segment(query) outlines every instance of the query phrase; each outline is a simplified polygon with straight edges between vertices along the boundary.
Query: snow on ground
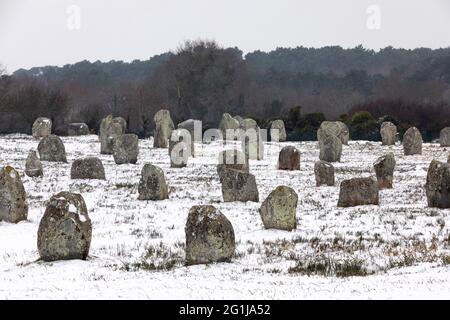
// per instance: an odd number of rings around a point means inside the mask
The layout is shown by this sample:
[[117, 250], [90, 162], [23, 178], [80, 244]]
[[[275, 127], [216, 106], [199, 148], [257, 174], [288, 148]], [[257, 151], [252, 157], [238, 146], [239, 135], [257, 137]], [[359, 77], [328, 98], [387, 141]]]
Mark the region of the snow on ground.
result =
[[[190, 159], [187, 168], [171, 170], [167, 149], [152, 149], [152, 139], [140, 140], [140, 154], [136, 165], [116, 165], [110, 155], [99, 155], [100, 147], [97, 136], [63, 137], [68, 157], [68, 164], [44, 162], [44, 178], [30, 178], [23, 174], [28, 150], [37, 148], [38, 141], [27, 135], [0, 136], [0, 160], [2, 165], [11, 165], [19, 170], [28, 195], [29, 207], [28, 220], [15, 225], [0, 221], [0, 298], [54, 298], [221, 299], [261, 299], [428, 298], [450, 298], [450, 210], [427, 208], [424, 187], [428, 165], [433, 158], [446, 162], [448, 151], [436, 144], [424, 144], [423, 155], [403, 156], [401, 146], [383, 146], [377, 142], [357, 141], [344, 146], [341, 162], [335, 165], [337, 184], [333, 187], [315, 187], [313, 167], [319, 152], [316, 142], [265, 143], [265, 160], [250, 162], [250, 171], [255, 174], [260, 194], [260, 203], [222, 203], [220, 183], [216, 172], [217, 155], [224, 147], [218, 142], [196, 145], [196, 158]], [[62, 191], [80, 192], [86, 201], [93, 224], [93, 231], [90, 255], [87, 261], [66, 261], [47, 263], [39, 261], [36, 243], [38, 225], [50, 195]], [[184, 228], [189, 208], [197, 204], [213, 204], [227, 216], [235, 228], [237, 247], [234, 262], [184, 267]], [[380, 205], [337, 209], [339, 182], [348, 177], [373, 175], [373, 161], [388, 151], [395, 152], [397, 164], [394, 175], [394, 189], [380, 191]], [[275, 187], [281, 184], [291, 186], [300, 196], [297, 210], [298, 228], [292, 232], [264, 230], [258, 211], [260, 204]], [[137, 186], [143, 164], [149, 162], [164, 169], [170, 192], [170, 199], [162, 201], [137, 201]], [[87, 156], [99, 156], [105, 167], [107, 181], [69, 179], [72, 160]], [[279, 149], [286, 145], [294, 145], [301, 151], [301, 171], [290, 172], [276, 170]]]

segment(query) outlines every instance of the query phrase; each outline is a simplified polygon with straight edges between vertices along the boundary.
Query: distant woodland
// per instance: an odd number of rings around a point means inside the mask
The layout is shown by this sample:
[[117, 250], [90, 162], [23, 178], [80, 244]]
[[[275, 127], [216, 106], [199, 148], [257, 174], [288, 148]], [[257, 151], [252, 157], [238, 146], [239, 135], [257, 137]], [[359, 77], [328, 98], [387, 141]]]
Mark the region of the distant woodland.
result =
[[342, 120], [348, 124], [353, 139], [379, 140], [379, 124], [386, 119], [396, 123], [401, 133], [412, 125], [418, 127], [427, 141], [437, 138], [440, 130], [450, 124], [450, 48], [436, 49], [419, 48], [411, 50], [388, 47], [378, 51], [369, 50], [360, 46], [350, 49], [334, 46], [319, 48], [279, 48], [270, 52], [255, 51], [245, 55], [237, 48], [224, 48], [212, 41], [197, 41], [184, 42], [176, 51], [161, 54], [144, 61], [136, 60], [129, 63], [120, 61], [100, 62], [83, 61], [61, 67], [47, 66], [17, 71], [9, 75], [0, 70], [0, 133], [30, 132], [33, 121], [40, 115], [53, 119], [55, 133], [64, 135], [69, 122], [85, 122], [93, 132], [97, 132], [101, 119], [109, 114], [122, 116], [128, 121], [128, 130], [142, 137], [152, 135], [154, 114], [161, 108], [169, 109], [175, 123], [191, 118], [203, 120], [204, 129], [217, 126], [224, 112], [253, 118], [264, 128], [272, 119], [284, 119], [290, 140], [314, 140], [316, 131], [322, 120]]

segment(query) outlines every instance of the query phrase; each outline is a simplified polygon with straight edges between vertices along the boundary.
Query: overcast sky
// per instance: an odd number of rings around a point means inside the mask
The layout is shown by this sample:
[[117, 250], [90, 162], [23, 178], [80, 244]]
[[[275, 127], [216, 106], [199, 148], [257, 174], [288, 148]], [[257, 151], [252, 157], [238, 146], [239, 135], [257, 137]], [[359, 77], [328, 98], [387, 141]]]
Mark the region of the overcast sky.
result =
[[266, 51], [281, 47], [340, 45], [344, 47], [354, 47], [361, 43], [364, 47], [376, 49], [390, 45], [405, 48], [428, 47], [434, 48], [450, 46], [450, 0], [444, 0], [264, 0], [51, 0], [0, 0], [0, 62], [11, 72], [19, 68], [48, 65], [62, 65], [86, 59], [92, 61], [147, 59], [156, 54], [175, 49], [184, 40], [201, 38], [214, 39], [223, 46], [236, 46], [247, 52], [259, 49]]

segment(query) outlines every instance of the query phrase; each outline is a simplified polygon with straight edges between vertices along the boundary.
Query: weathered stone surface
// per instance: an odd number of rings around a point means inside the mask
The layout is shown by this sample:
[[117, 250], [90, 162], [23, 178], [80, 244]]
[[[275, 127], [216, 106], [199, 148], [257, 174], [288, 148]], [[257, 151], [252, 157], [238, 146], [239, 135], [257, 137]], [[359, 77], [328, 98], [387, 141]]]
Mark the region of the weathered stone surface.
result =
[[123, 134], [118, 136], [113, 139], [113, 157], [116, 164], [129, 164], [127, 163], [136, 164], [138, 156], [139, 153], [138, 136], [134, 134]]
[[324, 185], [329, 186], [334, 186], [335, 182], [334, 168], [332, 164], [328, 162], [320, 160], [315, 162], [314, 169], [316, 184], [316, 186], [320, 186]]
[[415, 127], [410, 127], [405, 133], [403, 137], [403, 141], [402, 142], [404, 151], [404, 155], [409, 155], [422, 154], [422, 136], [419, 130]]
[[340, 185], [340, 190], [338, 203], [338, 207], [349, 207], [363, 205], [379, 205], [379, 194], [378, 183], [374, 178], [370, 177], [365, 177], [363, 178], [353, 178], [342, 181]]
[[211, 205], [203, 205], [199, 206], [194, 206], [190, 209], [185, 229], [186, 241], [186, 265], [204, 264], [218, 262], [227, 262], [231, 260], [235, 251], [235, 237], [233, 227], [228, 219], [217, 209]]
[[324, 161], [331, 162], [336, 162], [340, 161], [342, 152], [342, 143], [340, 139], [336, 136], [331, 134], [332, 135], [321, 135], [319, 142], [319, 146], [320, 150], [319, 159]]
[[0, 221], [4, 221], [14, 223], [27, 219], [28, 211], [28, 207], [25, 190], [18, 172], [14, 168], [7, 166], [0, 171]]
[[297, 224], [296, 219], [296, 211], [298, 200], [298, 195], [292, 188], [285, 186], [278, 186], [275, 190], [274, 189], [264, 201], [259, 210], [265, 229], [275, 229], [291, 231], [291, 230], [296, 229]]
[[105, 179], [105, 172], [104, 167], [101, 160], [96, 157], [89, 157], [81, 159], [77, 159], [72, 163], [71, 172], [71, 179]]
[[191, 138], [190, 134], [187, 130], [183, 129], [177, 129], [172, 131], [169, 142], [169, 154], [171, 166], [173, 168], [181, 168], [187, 166], [188, 159], [191, 154]]
[[154, 143], [153, 148], [167, 148], [169, 144], [168, 145], [168, 141], [170, 137], [172, 132], [175, 128], [174, 124], [171, 118], [169, 110], [165, 109], [161, 109], [154, 115], [155, 129], [154, 139]]
[[450, 145], [450, 127], [445, 127], [447, 128], [443, 128], [440, 132], [440, 146], [443, 147], [449, 147]]
[[222, 175], [221, 179], [222, 185], [222, 193], [224, 202], [229, 202], [238, 201], [245, 202], [249, 201], [258, 202], [259, 200], [259, 195], [254, 175], [249, 173], [238, 170], [230, 169], [224, 169]]
[[126, 130], [126, 121], [121, 117], [113, 117], [112, 115], [108, 115], [107, 117], [103, 119], [100, 126], [99, 137], [101, 145], [101, 154], [112, 154], [113, 142], [114, 138], [120, 135], [125, 134]]
[[[228, 113], [224, 113], [222, 117], [221, 121], [219, 125], [219, 129], [221, 130], [223, 136], [223, 140], [236, 140], [235, 131], [236, 130], [240, 128], [240, 124], [239, 121], [234, 118]], [[227, 133], [227, 130], [233, 130], [232, 132], [228, 131]], [[239, 134], [237, 137], [238, 138]]]
[[156, 166], [146, 163], [141, 172], [141, 178], [138, 187], [139, 196], [138, 197], [139, 200], [154, 200], [152, 201], [168, 199], [168, 187], [165, 178], [164, 173], [162, 169]]
[[38, 117], [34, 122], [32, 128], [32, 134], [34, 138], [38, 138], [45, 137], [51, 135], [52, 127], [52, 121], [48, 118], [42, 117]]
[[[282, 142], [286, 141], [287, 137], [285, 127], [283, 120], [274, 120], [271, 125], [271, 133], [270, 131], [271, 136], [271, 140], [274, 141], [276, 140]], [[278, 140], [276, 139], [277, 137], [278, 139]]]
[[28, 156], [26, 160], [25, 169], [25, 174], [30, 177], [38, 177], [43, 176], [43, 169], [42, 164], [40, 160], [37, 155], [36, 151], [32, 150], [30, 150]]
[[45, 137], [39, 142], [38, 147], [39, 156], [41, 161], [63, 162], [67, 162], [65, 147], [62, 141], [58, 136], [54, 135], [49, 136]]
[[450, 208], [450, 164], [441, 162], [436, 160], [432, 160], [429, 167], [425, 186], [428, 205], [429, 207], [446, 208]]
[[77, 136], [86, 135], [90, 134], [89, 129], [86, 123], [69, 123], [67, 127], [67, 134], [70, 136]]
[[238, 121], [239, 125], [240, 127], [241, 125], [241, 124], [243, 121], [244, 120], [241, 116], [237, 115], [233, 117], [234, 119]]
[[191, 148], [190, 152], [193, 157], [195, 157], [195, 142], [202, 142], [202, 122], [203, 121], [190, 119], [185, 121], [178, 124], [178, 129], [183, 129], [188, 130], [191, 136]]
[[242, 150], [248, 159], [255, 160], [262, 160], [264, 157], [264, 146], [260, 128], [256, 124], [256, 127], [252, 127], [253, 123], [245, 120], [250, 120], [255, 121], [251, 119], [245, 119], [243, 123], [241, 138], [241, 142]]
[[86, 205], [82, 196], [79, 194], [67, 192], [61, 192], [52, 196], [48, 203], [47, 207], [40, 222], [38, 230], [38, 249], [41, 259], [45, 261], [50, 261], [76, 259], [86, 259], [88, 255], [91, 241], [92, 229], [91, 221], [88, 215]]
[[383, 122], [381, 125], [380, 129], [380, 133], [382, 140], [382, 145], [395, 145], [395, 144], [397, 137], [397, 127], [391, 122]]
[[300, 153], [298, 149], [292, 146], [285, 146], [287, 147], [283, 147], [279, 154], [278, 165], [278, 169], [281, 170], [300, 170]]
[[247, 160], [242, 152], [238, 150], [234, 149], [229, 150], [224, 150], [219, 153], [217, 169], [218, 174], [221, 182], [222, 181], [222, 177], [226, 169], [233, 169], [249, 173], [249, 168]]
[[391, 152], [379, 158], [374, 162], [374, 167], [376, 174], [379, 189], [387, 189], [392, 188], [393, 178], [393, 174], [396, 162], [395, 159], [394, 154]]
[[322, 141], [325, 136], [333, 135], [339, 138], [342, 144], [347, 145], [349, 140], [349, 131], [348, 127], [342, 122], [340, 121], [323, 121], [321, 124], [320, 128], [318, 129], [317, 134], [318, 141]]

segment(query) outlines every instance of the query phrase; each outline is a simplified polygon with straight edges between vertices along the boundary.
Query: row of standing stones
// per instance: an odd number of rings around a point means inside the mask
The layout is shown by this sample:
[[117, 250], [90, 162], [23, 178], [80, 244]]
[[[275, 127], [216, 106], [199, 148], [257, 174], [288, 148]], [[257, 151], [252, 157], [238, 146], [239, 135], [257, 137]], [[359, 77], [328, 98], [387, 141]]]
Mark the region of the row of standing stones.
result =
[[[42, 260], [47, 261], [87, 258], [92, 234], [92, 226], [84, 199], [80, 194], [61, 192], [51, 197], [38, 227], [38, 250]], [[232, 224], [218, 209], [210, 205], [201, 205], [190, 208], [185, 229], [186, 239], [186, 264], [190, 265], [231, 260], [235, 250], [235, 236]], [[255, 145], [243, 144], [243, 150], [225, 150], [220, 153], [217, 168], [224, 202], [243, 201], [259, 202], [259, 195], [254, 174], [249, 173], [249, 159], [261, 159], [260, 148], [262, 143], [258, 135]], [[369, 177], [347, 179], [340, 183], [338, 207], [379, 204], [379, 189], [392, 188], [395, 159], [393, 153], [389, 153], [374, 161], [375, 178]], [[321, 159], [314, 164], [316, 186], [335, 186], [334, 168], [331, 162], [340, 161], [342, 146], [348, 144], [349, 136], [347, 127], [343, 123], [325, 121], [317, 132]], [[265, 229], [293, 230], [297, 228], [296, 213], [298, 194], [289, 186], [277, 186], [260, 205], [259, 212]], [[184, 167], [188, 156], [194, 156], [193, 141], [199, 141], [194, 135], [194, 128], [197, 120], [188, 120], [179, 124], [176, 130], [168, 110], [160, 110], [154, 117], [156, 127], [153, 147], [174, 149], [181, 142], [182, 164], [170, 162], [172, 167]], [[136, 163], [138, 151], [137, 136], [125, 133], [127, 124], [123, 118], [108, 116], [101, 122], [99, 138], [102, 154], [112, 154], [116, 163]], [[16, 223], [27, 218], [28, 207], [25, 190], [18, 172], [9, 165], [0, 170], [0, 220]], [[31, 177], [43, 176], [42, 161], [67, 162], [64, 145], [60, 138], [51, 134], [51, 120], [39, 117], [33, 126], [33, 136], [42, 138], [38, 146], [39, 158], [33, 149], [27, 157], [25, 173]], [[429, 207], [450, 208], [450, 155], [446, 164], [433, 159], [429, 167], [426, 184], [426, 194]], [[168, 187], [162, 169], [148, 163], [143, 166], [138, 188], [139, 200], [163, 200], [169, 198]], [[74, 160], [71, 169], [71, 179], [105, 179], [105, 171], [101, 161], [97, 156]], [[300, 170], [300, 151], [292, 146], [285, 146], [279, 153], [278, 170]], [[422, 138], [417, 128], [410, 128], [403, 138], [404, 155], [421, 154]], [[229, 129], [259, 129], [254, 121], [224, 114], [220, 126], [224, 136]], [[392, 123], [386, 122], [381, 127], [382, 145], [392, 145], [396, 143], [397, 129]], [[272, 129], [279, 130], [279, 141], [286, 139], [283, 121], [277, 120], [272, 123]], [[450, 146], [450, 127], [441, 131], [441, 146]], [[189, 137], [181, 130], [187, 130]], [[257, 149], [253, 155], [250, 149]]]

